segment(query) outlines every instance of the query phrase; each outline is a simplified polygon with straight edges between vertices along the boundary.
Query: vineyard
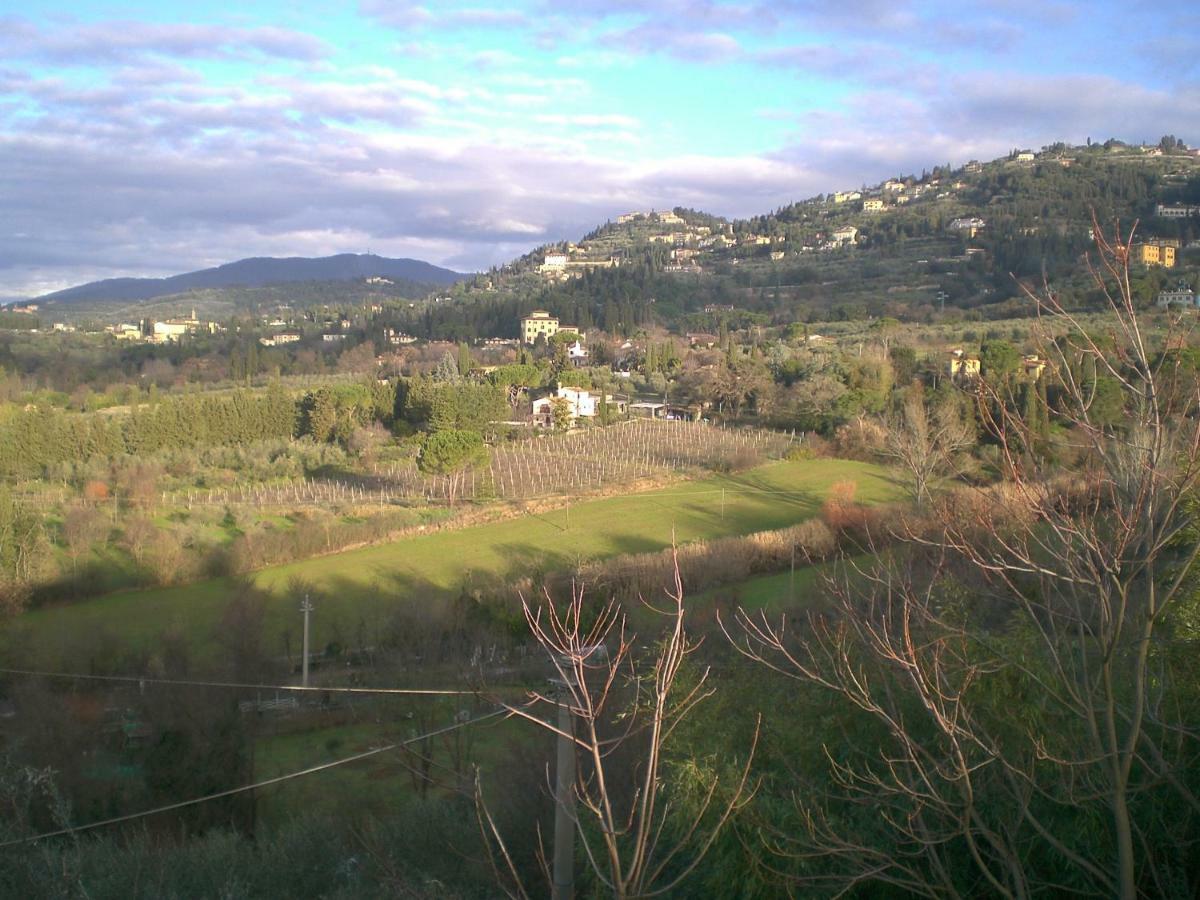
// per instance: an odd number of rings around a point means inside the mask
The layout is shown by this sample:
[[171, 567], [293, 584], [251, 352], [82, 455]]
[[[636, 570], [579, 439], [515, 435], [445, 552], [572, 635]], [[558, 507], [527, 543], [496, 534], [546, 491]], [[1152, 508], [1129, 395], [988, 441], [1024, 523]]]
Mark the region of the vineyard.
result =
[[[681, 422], [638, 420], [562, 435], [538, 435], [519, 442], [499, 444], [490, 449], [488, 464], [450, 476], [426, 476], [412, 460], [375, 465], [363, 473], [349, 473], [342, 477], [297, 478], [282, 482], [225, 487], [180, 489], [160, 492], [156, 498], [164, 507], [253, 506], [257, 508], [311, 506], [434, 503], [455, 500], [526, 500], [580, 493], [687, 470], [719, 471], [745, 468], [768, 459], [780, 458], [801, 438], [789, 433]], [[69, 501], [71, 493], [66, 487], [44, 489], [24, 499], [45, 509]]]
[[345, 503], [356, 504], [445, 501], [451, 498], [466, 500], [525, 500], [587, 491], [688, 469], [714, 470], [745, 467], [770, 458], [781, 458], [796, 439], [793, 435], [757, 429], [739, 429], [672, 421], [635, 420], [601, 429], [595, 428], [574, 434], [538, 436], [524, 442], [492, 447], [488, 465], [450, 476], [425, 476], [412, 461], [375, 466], [369, 475], [355, 481], [330, 479], [297, 479], [287, 484], [189, 492], [173, 499], [185, 505], [249, 503], [260, 506]]

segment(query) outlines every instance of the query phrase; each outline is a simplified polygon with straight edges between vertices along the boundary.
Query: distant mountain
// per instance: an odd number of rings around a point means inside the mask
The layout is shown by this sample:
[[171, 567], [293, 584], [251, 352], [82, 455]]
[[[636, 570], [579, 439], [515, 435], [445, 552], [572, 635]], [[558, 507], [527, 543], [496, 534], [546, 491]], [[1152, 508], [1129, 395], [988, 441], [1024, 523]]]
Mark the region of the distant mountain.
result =
[[323, 281], [345, 281], [373, 277], [380, 277], [437, 286], [449, 285], [463, 278], [463, 274], [414, 259], [393, 259], [367, 254], [342, 254], [323, 258], [250, 258], [216, 267], [164, 278], [120, 278], [101, 280], [51, 293], [36, 299], [41, 302], [70, 302], [104, 300], [144, 300], [205, 288], [251, 287], [294, 282]]

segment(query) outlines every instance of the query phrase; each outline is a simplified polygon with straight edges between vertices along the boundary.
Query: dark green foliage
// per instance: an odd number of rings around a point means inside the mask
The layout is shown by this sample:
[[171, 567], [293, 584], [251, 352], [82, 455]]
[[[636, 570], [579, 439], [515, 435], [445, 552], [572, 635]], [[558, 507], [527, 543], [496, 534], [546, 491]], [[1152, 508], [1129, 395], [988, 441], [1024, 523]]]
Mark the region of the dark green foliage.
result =
[[440, 475], [452, 474], [481, 461], [486, 458], [486, 448], [478, 432], [448, 429], [435, 432], [428, 437], [423, 444], [418, 461], [419, 467], [423, 472]]
[[430, 403], [428, 422], [431, 432], [454, 430], [480, 432], [485, 431], [491, 422], [503, 420], [508, 412], [508, 405], [505, 401], [503, 390], [492, 384], [465, 384], [439, 384], [434, 388]]
[[1017, 349], [1008, 341], [996, 339], [984, 341], [981, 346], [980, 360], [982, 376], [996, 383], [1003, 382], [1015, 374], [1020, 365], [1021, 357]]
[[391, 425], [396, 413], [396, 408], [402, 401], [395, 384], [371, 380], [364, 383], [342, 384], [315, 390], [305, 395], [301, 401], [298, 435], [311, 437], [318, 442], [337, 441], [344, 445], [356, 428], [375, 422]]
[[262, 440], [294, 437], [298, 409], [293, 398], [277, 387], [262, 392], [236, 391], [227, 394], [174, 396], [137, 407], [123, 418], [102, 413], [72, 414], [44, 407], [21, 411], [0, 426], [0, 473], [10, 477], [38, 476], [55, 464], [123, 454], [144, 455], [167, 449], [243, 444]]

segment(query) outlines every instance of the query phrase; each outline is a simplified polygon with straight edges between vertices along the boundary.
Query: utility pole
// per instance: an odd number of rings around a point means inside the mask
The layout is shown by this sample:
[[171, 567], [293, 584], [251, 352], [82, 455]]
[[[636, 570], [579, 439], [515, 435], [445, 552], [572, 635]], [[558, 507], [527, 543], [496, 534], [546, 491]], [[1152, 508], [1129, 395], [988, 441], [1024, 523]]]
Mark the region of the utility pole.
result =
[[795, 600], [795, 566], [796, 544], [794, 539], [791, 546], [790, 588], [790, 599], [793, 604]]
[[304, 616], [303, 629], [302, 683], [303, 687], [309, 687], [309, 681], [310, 614], [314, 609], [307, 593], [300, 608]]
[[573, 735], [573, 718], [570, 705], [571, 693], [566, 684], [560, 683], [558, 694], [558, 728], [556, 773], [552, 900], [574, 900], [574, 869], [575, 809], [574, 792], [576, 776], [576, 751]]

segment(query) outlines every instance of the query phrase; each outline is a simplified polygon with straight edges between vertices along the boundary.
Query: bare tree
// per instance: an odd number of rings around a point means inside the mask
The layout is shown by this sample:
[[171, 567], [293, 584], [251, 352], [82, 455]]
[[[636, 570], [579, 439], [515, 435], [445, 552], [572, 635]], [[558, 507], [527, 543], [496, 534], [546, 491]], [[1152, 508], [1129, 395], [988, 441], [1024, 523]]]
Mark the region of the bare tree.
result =
[[137, 565], [142, 566], [155, 537], [156, 527], [150, 519], [143, 515], [133, 515], [124, 524], [121, 543]]
[[[1050, 326], [1067, 329], [1067, 338], [1043, 342], [1061, 388], [1052, 409], [1077, 461], [1070, 473], [1042, 471], [1039, 462], [1020, 459], [1029, 440], [1026, 423], [1004, 402], [990, 403], [1009, 480], [986, 489], [958, 492], [900, 528], [904, 541], [861, 569], [847, 563], [827, 584], [836, 611], [795, 628], [741, 611], [735, 643], [745, 654], [805, 683], [832, 691], [879, 730], [878, 748], [845, 747], [829, 751], [831, 790], [801, 803], [807, 830], [801, 841], [782, 834], [774, 845], [782, 857], [823, 858], [822, 880], [838, 888], [872, 880], [924, 896], [1068, 894], [1115, 896], [1194, 896], [1200, 884], [1196, 822], [1200, 819], [1200, 739], [1196, 711], [1196, 562], [1200, 544], [1190, 517], [1200, 471], [1200, 428], [1196, 388], [1184, 380], [1174, 332], [1155, 347], [1134, 304], [1128, 270], [1130, 235], [1126, 239], [1098, 237], [1093, 279], [1107, 302], [1112, 346], [1093, 338], [1050, 290], [1026, 291]], [[1115, 380], [1124, 400], [1123, 422], [1098, 422], [1092, 407], [1099, 377]], [[844, 826], [844, 810], [865, 803], [883, 827], [870, 835]]]
[[908, 477], [910, 491], [915, 502], [922, 506], [929, 502], [932, 485], [936, 478], [953, 472], [962, 453], [976, 441], [972, 430], [951, 405], [943, 403], [931, 410], [922, 390], [909, 389], [901, 409], [888, 421], [882, 453], [901, 467]]
[[104, 537], [107, 531], [107, 525], [102, 514], [92, 505], [79, 504], [69, 507], [65, 512], [62, 527], [62, 532], [67, 551], [72, 560], [72, 571], [75, 577], [78, 573], [78, 562], [81, 557], [91, 552], [95, 544]]
[[[686, 636], [682, 586], [677, 563], [669, 610], [656, 610], [666, 617], [667, 629], [650, 657], [641, 657], [618, 602], [610, 601], [597, 611], [584, 603], [584, 588], [574, 585], [569, 603], [557, 608], [548, 592], [536, 608], [523, 601], [524, 614], [532, 635], [550, 659], [562, 689], [560, 696], [534, 691], [525, 705], [508, 705], [509, 710], [574, 743], [580, 762], [573, 791], [577, 812], [576, 832], [591, 872], [604, 889], [619, 898], [663, 896], [674, 890], [695, 870], [726, 824], [754, 795], [749, 776], [758, 730], [738, 777], [719, 800], [717, 779], [706, 786], [697, 808], [690, 810], [682, 828], [667, 828], [673, 810], [665, 761], [673, 732], [695, 705], [711, 695], [707, 668], [685, 681], [680, 678], [684, 662], [699, 646]], [[509, 874], [517, 883], [516, 894], [526, 896], [498, 830], [478, 793], [484, 835], [506, 861]], [[575, 724], [570, 734], [546, 719], [545, 712], [567, 703]], [[631, 784], [621, 761], [633, 757]]]

